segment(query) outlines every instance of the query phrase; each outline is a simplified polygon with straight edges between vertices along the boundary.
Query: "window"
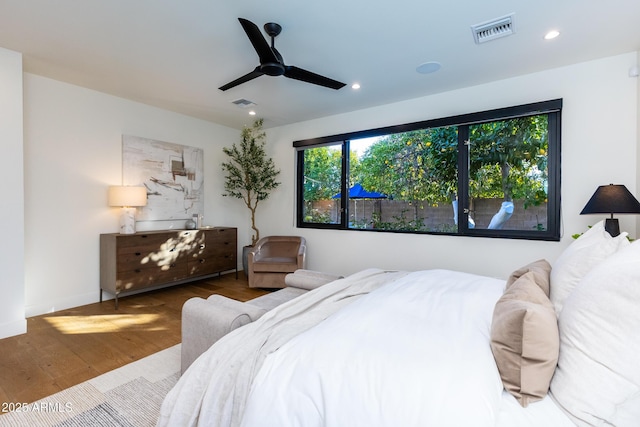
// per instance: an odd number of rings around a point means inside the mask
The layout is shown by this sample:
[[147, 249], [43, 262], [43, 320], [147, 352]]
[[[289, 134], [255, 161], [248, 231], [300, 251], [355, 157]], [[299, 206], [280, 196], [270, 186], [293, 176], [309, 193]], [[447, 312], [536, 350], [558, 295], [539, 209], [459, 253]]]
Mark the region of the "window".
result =
[[559, 240], [560, 196], [560, 119], [562, 100], [549, 101], [421, 122], [294, 142], [297, 151], [298, 191], [297, 198], [297, 227], [304, 227], [516, 238]]
[[301, 163], [303, 180], [302, 184], [303, 194], [302, 212], [303, 222], [311, 224], [340, 224], [341, 200], [340, 196], [342, 175], [342, 143], [319, 147], [309, 148], [301, 152], [303, 159]]

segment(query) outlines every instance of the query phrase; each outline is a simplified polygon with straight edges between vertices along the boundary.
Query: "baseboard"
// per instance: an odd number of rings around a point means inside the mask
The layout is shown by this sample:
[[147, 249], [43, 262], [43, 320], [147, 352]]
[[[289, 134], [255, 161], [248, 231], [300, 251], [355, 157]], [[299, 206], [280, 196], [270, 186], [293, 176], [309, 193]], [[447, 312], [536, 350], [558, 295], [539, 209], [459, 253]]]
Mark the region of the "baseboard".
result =
[[16, 321], [0, 324], [0, 339], [22, 334], [27, 333], [27, 326], [26, 319], [21, 319]]
[[[25, 306], [25, 318], [51, 313], [53, 312], [95, 303], [99, 301], [100, 290], [98, 288], [93, 292], [55, 299], [46, 303], [33, 304]], [[128, 296], [151, 291], [186, 283], [192, 282], [192, 278], [187, 280], [179, 281], [126, 292], [121, 293], [120, 297]], [[103, 301], [113, 300], [116, 297], [105, 290], [102, 294]], [[221, 274], [233, 274], [234, 270], [230, 270], [201, 277], [202, 279], [211, 277], [215, 277]], [[110, 304], [114, 304], [112, 301]]]
[[97, 302], [98, 294], [98, 289], [94, 292], [88, 293], [61, 298], [56, 299], [47, 303], [28, 305], [25, 308], [25, 317], [31, 317], [85, 305], [95, 303]]

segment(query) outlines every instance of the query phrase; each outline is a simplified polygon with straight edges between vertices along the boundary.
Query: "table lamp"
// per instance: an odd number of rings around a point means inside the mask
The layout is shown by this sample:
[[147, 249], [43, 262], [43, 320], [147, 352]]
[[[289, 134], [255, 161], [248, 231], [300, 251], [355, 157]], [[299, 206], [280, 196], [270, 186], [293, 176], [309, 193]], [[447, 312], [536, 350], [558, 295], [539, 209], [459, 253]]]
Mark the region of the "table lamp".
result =
[[142, 186], [110, 186], [108, 190], [108, 200], [109, 206], [121, 207], [120, 224], [120, 234], [135, 234], [135, 220], [136, 208], [147, 205], [147, 194], [146, 187]]
[[628, 190], [624, 185], [618, 185], [610, 184], [608, 185], [599, 186], [583, 209], [580, 214], [586, 214], [607, 213], [612, 216], [606, 219], [605, 226], [605, 230], [613, 237], [620, 235], [618, 219], [613, 217], [613, 213], [624, 214], [636, 214], [640, 213], [640, 203]]

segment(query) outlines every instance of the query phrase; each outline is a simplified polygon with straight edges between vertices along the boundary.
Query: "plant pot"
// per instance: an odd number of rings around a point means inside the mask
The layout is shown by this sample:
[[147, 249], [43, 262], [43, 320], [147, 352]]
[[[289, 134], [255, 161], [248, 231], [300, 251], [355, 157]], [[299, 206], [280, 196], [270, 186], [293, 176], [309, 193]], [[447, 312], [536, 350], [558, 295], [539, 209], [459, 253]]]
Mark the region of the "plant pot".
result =
[[249, 252], [253, 249], [253, 246], [247, 245], [248, 246], [243, 246], [242, 259], [243, 270], [245, 274], [245, 275], [248, 279], [248, 256]]

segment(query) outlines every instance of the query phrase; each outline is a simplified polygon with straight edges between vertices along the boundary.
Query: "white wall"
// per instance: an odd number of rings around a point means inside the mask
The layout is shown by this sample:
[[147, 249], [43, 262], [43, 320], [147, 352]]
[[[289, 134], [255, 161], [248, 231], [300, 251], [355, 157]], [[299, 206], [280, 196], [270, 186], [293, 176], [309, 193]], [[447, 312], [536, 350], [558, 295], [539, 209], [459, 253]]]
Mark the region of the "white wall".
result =
[[22, 54], [0, 48], [0, 146], [2, 150], [2, 165], [0, 169], [0, 182], [2, 182], [2, 212], [0, 222], [0, 233], [3, 237], [3, 243], [0, 247], [0, 316], [0, 338], [26, 332], [26, 321], [24, 315], [25, 300], [24, 273], [24, 222], [23, 141]]
[[[281, 180], [283, 184], [260, 209], [258, 222], [263, 234], [297, 234], [306, 237], [308, 244], [308, 268], [346, 274], [368, 267], [399, 269], [452, 268], [504, 278], [517, 267], [544, 257], [552, 263], [572, 239], [570, 235], [587, 230], [587, 226], [601, 220], [599, 216], [580, 216], [579, 213], [599, 184], [624, 183], [632, 193], [637, 194], [637, 167], [638, 81], [628, 76], [628, 68], [637, 62], [637, 52], [626, 54], [441, 94], [272, 129], [268, 133], [269, 148], [282, 171]], [[501, 239], [401, 234], [354, 231], [332, 231], [295, 228], [294, 186], [295, 182], [294, 152], [291, 141], [461, 114], [546, 100], [563, 97], [562, 132], [562, 217], [563, 233], [561, 242], [547, 242]], [[620, 220], [622, 229], [637, 237], [634, 216], [622, 216]]]
[[[241, 203], [222, 197], [223, 187], [219, 165], [222, 161], [222, 147], [238, 141], [240, 131], [31, 74], [24, 74], [25, 134], [25, 168], [26, 272], [26, 315], [30, 316], [95, 302], [99, 299], [99, 233], [118, 232], [118, 208], [107, 207], [107, 186], [122, 184], [122, 134], [140, 136], [204, 149], [205, 175], [205, 225], [244, 226], [248, 217]], [[242, 226], [239, 239], [248, 239]]]

